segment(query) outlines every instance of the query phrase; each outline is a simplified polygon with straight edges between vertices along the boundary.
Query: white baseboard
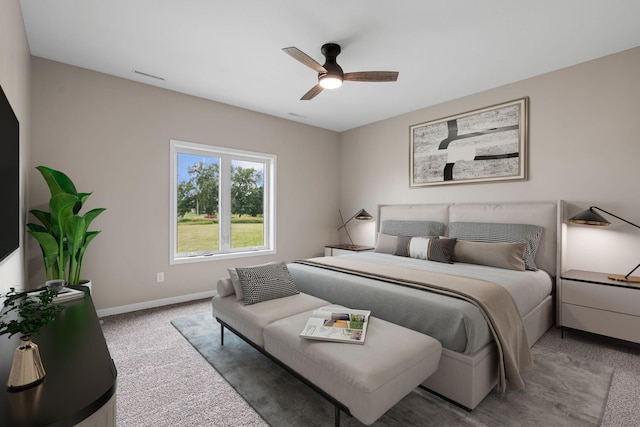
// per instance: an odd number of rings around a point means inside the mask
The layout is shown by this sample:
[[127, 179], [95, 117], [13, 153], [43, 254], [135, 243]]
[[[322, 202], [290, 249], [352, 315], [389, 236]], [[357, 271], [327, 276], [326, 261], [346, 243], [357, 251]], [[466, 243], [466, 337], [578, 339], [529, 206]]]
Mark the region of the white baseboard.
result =
[[98, 317], [103, 317], [131, 312], [146, 309], [158, 307], [206, 298], [211, 298], [215, 295], [215, 290], [203, 292], [156, 300], [127, 305], [104, 309], [97, 310]]

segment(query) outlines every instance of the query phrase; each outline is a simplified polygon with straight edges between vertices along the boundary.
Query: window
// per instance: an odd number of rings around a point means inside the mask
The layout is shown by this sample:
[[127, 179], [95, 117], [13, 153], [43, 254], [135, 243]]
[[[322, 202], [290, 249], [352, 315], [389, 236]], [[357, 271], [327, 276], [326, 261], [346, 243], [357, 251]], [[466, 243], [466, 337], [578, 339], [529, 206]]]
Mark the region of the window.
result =
[[171, 249], [171, 264], [241, 256], [262, 255], [275, 252], [275, 171], [276, 155], [265, 154], [179, 141], [171, 140], [171, 229], [170, 233]]

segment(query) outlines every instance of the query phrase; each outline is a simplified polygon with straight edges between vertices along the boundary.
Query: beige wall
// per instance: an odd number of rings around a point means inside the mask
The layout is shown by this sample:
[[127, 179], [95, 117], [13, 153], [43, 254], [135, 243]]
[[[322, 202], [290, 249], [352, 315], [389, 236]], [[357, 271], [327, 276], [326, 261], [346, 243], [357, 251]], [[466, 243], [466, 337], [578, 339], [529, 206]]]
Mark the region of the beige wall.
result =
[[[409, 203], [542, 200], [566, 199], [570, 216], [594, 204], [640, 224], [640, 201], [637, 197], [640, 144], [636, 132], [640, 102], [640, 47], [631, 50], [338, 134], [315, 128], [37, 58], [32, 59], [33, 137], [31, 167], [42, 163], [66, 171], [84, 191], [95, 191], [88, 206], [109, 208], [95, 223], [95, 228], [104, 231], [91, 246], [84, 275], [93, 279], [97, 307], [106, 309], [208, 291], [227, 266], [319, 255], [323, 245], [344, 236], [335, 233], [337, 207], [348, 216], [362, 207], [374, 213], [378, 204]], [[277, 256], [173, 266], [168, 266], [168, 142], [171, 138], [278, 154], [278, 252]], [[525, 181], [440, 186], [412, 189], [408, 188], [409, 129], [411, 125], [523, 97], [529, 96], [529, 179]], [[569, 226], [567, 245], [568, 259], [565, 267], [624, 273], [637, 264], [640, 245], [638, 230], [611, 218], [613, 225], [606, 231]], [[349, 226], [356, 243], [374, 244], [374, 223], [353, 221]], [[40, 177], [32, 170], [29, 208], [45, 202], [48, 196]], [[39, 253], [31, 248], [29, 282], [35, 286], [42, 278]], [[165, 272], [165, 284], [154, 283], [158, 271]]]
[[[30, 55], [19, 0], [1, 0], [0, 5], [0, 83], [20, 123], [20, 154], [21, 168], [20, 172], [21, 194], [21, 200], [25, 201], [25, 193], [27, 185], [27, 171], [29, 163], [30, 119], [29, 75], [30, 71]], [[20, 249], [11, 254], [0, 263], [0, 293], [6, 291], [11, 287], [22, 288], [24, 284], [25, 270], [25, 259], [24, 254], [25, 248], [24, 233], [21, 233]], [[23, 213], [25, 212], [25, 206], [22, 202]], [[22, 214], [21, 222], [25, 218]]]
[[[640, 149], [639, 123], [640, 117], [640, 47], [631, 50], [414, 112], [342, 133], [342, 157], [341, 206], [351, 211], [361, 207], [375, 211], [377, 204], [408, 203], [545, 200], [562, 199], [568, 201], [568, 213], [572, 215], [592, 205], [597, 205], [640, 225], [639, 169]], [[529, 125], [529, 179], [525, 181], [409, 188], [409, 126], [511, 100], [528, 95], [530, 102]], [[573, 226], [569, 227], [567, 246], [568, 261], [564, 267], [626, 273], [640, 261], [640, 230], [610, 218], [612, 225], [605, 231]], [[353, 228], [360, 243], [374, 243], [374, 232], [370, 226]]]
[[[322, 253], [324, 245], [336, 240], [339, 176], [335, 166], [339, 160], [339, 134], [277, 118], [38, 58], [32, 58], [33, 131], [31, 167], [43, 164], [63, 171], [69, 175], [81, 191], [93, 191], [86, 208], [104, 207], [108, 209], [90, 227], [103, 232], [90, 244], [82, 275], [92, 280], [96, 307], [102, 310], [211, 291], [219, 277], [226, 275], [226, 267], [314, 256]], [[174, 139], [269, 153], [277, 155], [277, 255], [175, 265], [169, 265], [169, 139]], [[48, 190], [38, 172], [32, 168], [29, 208], [48, 203]], [[39, 250], [32, 249], [29, 261], [31, 286], [41, 283], [44, 277]], [[165, 283], [156, 283], [156, 272], [165, 272]]]

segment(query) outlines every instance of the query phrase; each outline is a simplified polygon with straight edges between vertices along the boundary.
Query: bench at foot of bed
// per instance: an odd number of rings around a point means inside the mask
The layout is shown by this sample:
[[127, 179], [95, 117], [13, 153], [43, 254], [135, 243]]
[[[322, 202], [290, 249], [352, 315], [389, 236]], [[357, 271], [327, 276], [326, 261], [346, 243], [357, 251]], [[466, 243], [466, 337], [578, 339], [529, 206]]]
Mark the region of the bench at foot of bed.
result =
[[426, 379], [437, 369], [442, 349], [441, 344], [431, 337], [371, 316], [365, 343], [361, 345], [310, 340], [298, 337], [312, 312], [319, 307], [332, 305], [328, 302], [305, 294], [300, 294], [246, 306], [233, 295], [223, 297], [216, 295], [212, 302], [214, 316], [223, 326], [228, 328], [309, 385], [336, 406], [336, 426], [340, 421], [340, 410], [352, 415], [366, 425], [370, 425]]

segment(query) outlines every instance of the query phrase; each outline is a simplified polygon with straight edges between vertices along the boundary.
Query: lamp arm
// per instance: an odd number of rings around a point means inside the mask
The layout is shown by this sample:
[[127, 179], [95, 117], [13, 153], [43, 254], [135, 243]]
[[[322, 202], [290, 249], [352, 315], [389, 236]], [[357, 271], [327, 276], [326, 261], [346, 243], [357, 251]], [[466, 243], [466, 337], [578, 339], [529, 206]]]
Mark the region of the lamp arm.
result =
[[[343, 223], [338, 229], [337, 231], [338, 231], [343, 228], [345, 228], [346, 231], [346, 228], [347, 224], [357, 216], [358, 212], [355, 213], [350, 219], [345, 222], [343, 219], [340, 209], [339, 210], [340, 215]], [[348, 232], [347, 233], [348, 235]]]
[[357, 214], [357, 213], [352, 216], [349, 220], [345, 222], [342, 215], [340, 208], [339, 211], [339, 215], [340, 213], [341, 221], [344, 223], [338, 229], [337, 231], [340, 231], [343, 227], [347, 235], [352, 246], [354, 246], [353, 240], [352, 239], [348, 231], [347, 225]]
[[[600, 208], [596, 206], [591, 206], [590, 209], [596, 209], [601, 211], [620, 220], [633, 226], [637, 228], [640, 228], [640, 226], [636, 224], [618, 216], [612, 213]], [[638, 269], [636, 268], [640, 267], [640, 264], [639, 266], [635, 268]]]
[[626, 279], [628, 279], [631, 274], [640, 267], [640, 264], [639, 264], [627, 274], [623, 277]]

